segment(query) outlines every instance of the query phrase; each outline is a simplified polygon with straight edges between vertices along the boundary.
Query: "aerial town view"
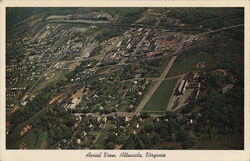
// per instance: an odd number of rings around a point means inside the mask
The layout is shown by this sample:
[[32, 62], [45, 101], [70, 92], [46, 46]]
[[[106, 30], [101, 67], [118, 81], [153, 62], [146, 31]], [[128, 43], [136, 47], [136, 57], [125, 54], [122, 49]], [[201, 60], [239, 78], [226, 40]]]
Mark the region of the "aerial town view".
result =
[[6, 149], [144, 149], [161, 149], [165, 150], [178, 149], [182, 150], [191, 149], [244, 150], [244, 8], [228, 7], [220, 8], [197, 7], [187, 8], [173, 7], [167, 8], [131, 7], [14, 7], [6, 7], [6, 14], [6, 132]]

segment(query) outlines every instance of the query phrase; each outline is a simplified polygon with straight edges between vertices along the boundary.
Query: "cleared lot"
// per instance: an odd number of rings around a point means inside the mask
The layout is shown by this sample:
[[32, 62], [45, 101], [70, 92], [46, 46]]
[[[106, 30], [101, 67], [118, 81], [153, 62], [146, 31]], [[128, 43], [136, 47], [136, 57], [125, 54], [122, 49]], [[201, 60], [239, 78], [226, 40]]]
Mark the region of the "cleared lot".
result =
[[177, 79], [172, 79], [174, 80], [164, 80], [153, 95], [149, 100], [145, 106], [143, 110], [145, 110], [149, 111], [149, 110], [153, 112], [158, 111], [162, 111], [166, 110], [166, 108], [170, 99], [172, 93], [174, 88], [177, 81]]
[[184, 73], [194, 71], [198, 71], [202, 69], [202, 68], [197, 67], [197, 63], [204, 62], [205, 67], [206, 66], [209, 66], [213, 61], [212, 55], [209, 53], [201, 52], [197, 52], [197, 51], [193, 53], [185, 53], [179, 57], [177, 58], [169, 72], [167, 76], [167, 77], [179, 75]]

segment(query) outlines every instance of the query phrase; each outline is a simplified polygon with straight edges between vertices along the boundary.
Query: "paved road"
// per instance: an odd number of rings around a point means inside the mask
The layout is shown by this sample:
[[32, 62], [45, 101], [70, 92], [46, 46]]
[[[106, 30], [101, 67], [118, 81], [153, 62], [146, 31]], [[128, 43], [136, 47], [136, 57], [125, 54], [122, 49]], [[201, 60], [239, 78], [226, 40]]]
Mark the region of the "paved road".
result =
[[[141, 111], [152, 96], [158, 88], [167, 75], [169, 71], [177, 57], [178, 56], [172, 56], [172, 57], [169, 62], [165, 69], [158, 80], [150, 90], [145, 96], [143, 100], [140, 103], [135, 112], [135, 115], [139, 115]], [[185, 39], [186, 38], [182, 38], [181, 42], [180, 43], [178, 48], [175, 53], [179, 53], [181, 50], [183, 46]]]
[[181, 105], [172, 110], [172, 112], [173, 112], [184, 106], [188, 104], [189, 103], [185, 103]]
[[233, 28], [244, 26], [244, 24], [236, 24], [238, 25], [234, 25], [226, 27], [225, 27], [218, 29], [207, 32], [199, 34], [200, 35], [204, 35], [217, 32], [222, 31]]
[[94, 113], [75, 113], [71, 115], [78, 116], [82, 115], [87, 116], [97, 117], [100, 116], [104, 117], [113, 116], [128, 117], [133, 117], [134, 115], [134, 113], [132, 112], [113, 112], [106, 114], [101, 114], [98, 112]]
[[136, 110], [135, 114], [138, 115], [139, 115], [141, 111], [148, 101], [152, 96], [158, 88], [167, 75], [169, 71], [177, 56], [173, 56], [169, 62], [167, 66], [158, 80], [150, 91], [146, 94], [144, 98], [140, 103]]
[[[149, 29], [148, 31], [137, 45], [135, 50], [133, 51], [132, 55], [137, 55], [135, 54], [139, 51], [137, 50], [140, 50], [140, 48], [143, 42], [145, 41], [149, 34], [152, 30], [153, 29]], [[158, 20], [153, 27], [154, 28], [158, 25], [161, 19], [162, 15], [158, 18]], [[124, 93], [122, 97], [122, 99], [125, 97], [129, 89], [128, 87], [127, 89]], [[133, 83], [131, 82], [130, 82], [129, 86]]]
[[186, 75], [187, 74], [183, 74], [175, 76], [165, 78], [165, 80], [168, 80], [180, 78]]
[[[58, 61], [58, 63], [68, 63], [81, 62], [95, 59], [100, 58], [102, 58], [104, 56], [100, 54], [101, 55], [98, 55], [86, 58], [73, 60], [66, 60]], [[42, 64], [50, 64], [54, 62], [48, 62], [46, 63], [39, 63], [39, 65]]]
[[7, 114], [8, 117], [14, 109], [18, 107], [16, 106], [21, 103], [25, 97], [26, 95], [30, 94], [30, 92], [38, 83], [50, 70], [57, 62], [61, 57], [58, 57], [56, 61], [55, 59], [55, 62], [41, 75], [38, 79], [29, 89], [29, 90], [24, 93], [22, 98], [17, 101], [15, 105]]
[[150, 78], [149, 76], [149, 78], [145, 77], [146, 78], [134, 78], [125, 80], [125, 81], [129, 81], [140, 80], [158, 80], [160, 78], [158, 77], [154, 77]]
[[101, 134], [104, 130], [106, 128], [107, 122], [106, 122], [103, 127], [101, 131], [100, 131], [98, 135], [94, 141], [93, 143], [94, 145], [99, 138]]

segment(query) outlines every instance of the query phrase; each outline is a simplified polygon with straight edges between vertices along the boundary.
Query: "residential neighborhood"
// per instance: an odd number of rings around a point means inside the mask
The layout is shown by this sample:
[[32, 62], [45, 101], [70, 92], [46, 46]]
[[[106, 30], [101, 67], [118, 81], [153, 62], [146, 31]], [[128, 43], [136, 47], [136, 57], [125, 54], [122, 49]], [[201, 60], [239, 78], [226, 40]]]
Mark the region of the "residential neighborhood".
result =
[[[120, 8], [112, 7], [86, 8], [82, 7], [66, 8], [8, 7], [6, 12], [6, 149], [158, 149], [244, 149], [244, 10], [240, 8], [183, 8], [171, 7], [167, 8], [129, 7]], [[16, 17], [13, 16], [14, 12], [23, 13]], [[233, 140], [226, 144], [226, 140]]]

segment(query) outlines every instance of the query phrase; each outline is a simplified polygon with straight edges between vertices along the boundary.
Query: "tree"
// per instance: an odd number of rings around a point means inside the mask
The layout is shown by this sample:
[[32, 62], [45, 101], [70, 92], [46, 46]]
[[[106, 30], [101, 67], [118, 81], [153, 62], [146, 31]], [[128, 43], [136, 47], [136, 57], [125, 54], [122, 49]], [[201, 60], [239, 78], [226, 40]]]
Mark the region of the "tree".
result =
[[107, 149], [114, 149], [114, 143], [110, 142], [108, 142], [106, 146]]
[[150, 136], [145, 133], [142, 134], [141, 135], [140, 133], [139, 138], [141, 138], [141, 140], [144, 144], [146, 149], [147, 149], [151, 148], [152, 144]]
[[[135, 143], [132, 137], [130, 136], [126, 142], [124, 144], [123, 148], [126, 149], [130, 149], [134, 150], [135, 148]], [[125, 140], [124, 139], [124, 141], [125, 141]]]

